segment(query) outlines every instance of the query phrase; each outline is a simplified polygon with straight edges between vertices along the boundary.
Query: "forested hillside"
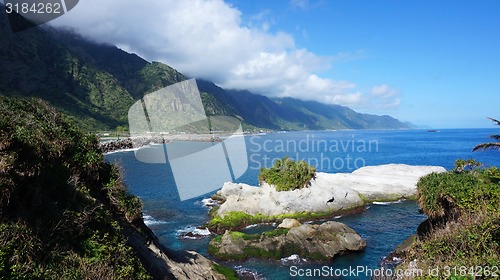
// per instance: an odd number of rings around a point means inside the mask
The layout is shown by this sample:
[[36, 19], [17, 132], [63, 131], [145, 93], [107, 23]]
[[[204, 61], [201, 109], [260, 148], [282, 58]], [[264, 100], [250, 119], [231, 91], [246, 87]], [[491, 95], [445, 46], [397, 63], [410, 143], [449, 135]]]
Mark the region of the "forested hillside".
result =
[[[188, 78], [167, 65], [157, 62], [149, 62], [134, 54], [130, 54], [114, 46], [104, 45], [89, 41], [68, 30], [58, 30], [48, 27], [38, 27], [15, 33], [11, 31], [9, 21], [2, 7], [0, 16], [0, 95], [37, 97], [45, 100], [69, 116], [84, 129], [91, 131], [124, 129], [128, 126], [127, 115], [129, 107], [144, 95], [164, 87]], [[388, 116], [377, 116], [358, 113], [346, 107], [335, 105], [327, 105], [316, 102], [299, 100], [290, 98], [273, 99], [244, 90], [225, 90], [209, 81], [197, 80], [207, 115], [224, 115], [238, 117], [243, 123], [245, 129], [301, 130], [342, 129], [391, 129], [408, 128], [408, 125]], [[24, 18], [18, 17], [18, 21], [23, 22]]]

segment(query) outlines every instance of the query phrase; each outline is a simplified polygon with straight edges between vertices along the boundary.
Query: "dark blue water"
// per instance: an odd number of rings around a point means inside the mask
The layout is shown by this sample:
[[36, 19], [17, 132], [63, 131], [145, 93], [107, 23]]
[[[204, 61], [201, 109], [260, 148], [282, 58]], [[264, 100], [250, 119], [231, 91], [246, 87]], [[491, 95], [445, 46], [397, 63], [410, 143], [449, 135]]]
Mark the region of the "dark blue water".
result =
[[[451, 129], [433, 133], [423, 130], [387, 131], [334, 131], [277, 133], [246, 137], [249, 164], [249, 168], [237, 181], [256, 185], [259, 167], [271, 166], [273, 159], [288, 156], [293, 159], [303, 159], [316, 166], [319, 171], [332, 173], [339, 172], [350, 172], [365, 165], [375, 165], [393, 163], [400, 163], [416, 165], [439, 165], [451, 170], [455, 160], [459, 158], [474, 158], [488, 166], [500, 166], [500, 152], [480, 152], [472, 153], [471, 149], [477, 144], [489, 141], [487, 136], [499, 132], [495, 129]], [[209, 238], [194, 240], [180, 238], [180, 234], [206, 222], [208, 209], [200, 202], [211, 194], [184, 201], [179, 200], [172, 174], [169, 164], [149, 164], [140, 162], [135, 159], [134, 152], [121, 152], [107, 155], [107, 160], [118, 163], [123, 169], [125, 180], [131, 192], [142, 199], [147, 223], [164, 244], [173, 249], [184, 250], [195, 250], [207, 256], [207, 246]], [[337, 219], [356, 230], [368, 243], [365, 252], [338, 257], [332, 263], [312, 264], [305, 261], [295, 265], [299, 268], [320, 268], [326, 266], [338, 269], [360, 266], [371, 268], [376, 268], [381, 259], [388, 254], [399, 244], [416, 231], [417, 226], [427, 217], [418, 213], [418, 207], [414, 202], [406, 201], [398, 204], [382, 205], [370, 205], [366, 211]], [[290, 275], [290, 264], [284, 264], [278, 261], [265, 261], [252, 259], [244, 262], [226, 263], [230, 266], [247, 269], [256, 272], [262, 277], [268, 279], [294, 279]], [[360, 276], [351, 279], [366, 279]]]

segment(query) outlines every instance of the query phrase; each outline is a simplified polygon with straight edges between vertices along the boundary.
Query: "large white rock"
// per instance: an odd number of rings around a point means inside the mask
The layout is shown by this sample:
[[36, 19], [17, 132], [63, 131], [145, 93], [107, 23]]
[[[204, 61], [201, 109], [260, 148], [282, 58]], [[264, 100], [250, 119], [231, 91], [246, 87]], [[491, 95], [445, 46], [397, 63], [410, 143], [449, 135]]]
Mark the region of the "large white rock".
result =
[[244, 184], [226, 182], [218, 194], [227, 200], [217, 209], [217, 214], [222, 216], [226, 213], [234, 211], [241, 211], [253, 215], [260, 213], [266, 215], [276, 215], [288, 213], [313, 212], [331, 212], [363, 206], [365, 202], [362, 197], [371, 201], [384, 200], [396, 200], [402, 197], [409, 197], [416, 194], [416, 185], [420, 177], [434, 172], [438, 173], [446, 171], [442, 166], [415, 166], [400, 164], [388, 164], [377, 166], [369, 166], [361, 168], [351, 173], [338, 173], [334, 174], [317, 172], [315, 179], [308, 188], [291, 191], [277, 192], [274, 187], [264, 183], [260, 188]]

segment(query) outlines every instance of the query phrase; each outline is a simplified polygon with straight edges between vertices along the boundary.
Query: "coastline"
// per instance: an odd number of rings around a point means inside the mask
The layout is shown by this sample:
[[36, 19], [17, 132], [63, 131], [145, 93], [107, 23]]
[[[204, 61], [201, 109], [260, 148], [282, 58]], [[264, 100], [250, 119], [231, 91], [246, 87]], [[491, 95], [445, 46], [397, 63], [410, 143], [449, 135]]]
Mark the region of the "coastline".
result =
[[399, 164], [387, 164], [389, 165], [371, 166], [363, 167], [351, 173], [317, 173], [316, 179], [312, 181], [310, 187], [291, 191], [276, 191], [274, 187], [265, 183], [258, 187], [237, 183], [225, 183], [221, 190], [212, 198], [217, 198], [221, 203], [219, 207], [211, 212], [213, 217], [209, 223], [210, 228], [218, 232], [233, 228], [240, 228], [242, 223], [248, 225], [253, 223], [268, 222], [285, 218], [312, 219], [334, 216], [361, 208], [370, 203], [384, 203], [414, 198], [416, 194], [416, 184], [421, 177], [434, 172], [440, 173], [446, 171], [443, 167], [435, 166], [414, 166]]
[[205, 142], [222, 142], [221, 138], [226, 135], [219, 134], [221, 135], [211, 134], [178, 134], [174, 135], [148, 136], [131, 136], [123, 138], [115, 137], [108, 137], [99, 139], [99, 146], [103, 154], [107, 154], [116, 152], [133, 151], [149, 145], [170, 143], [176, 141]]
[[[317, 173], [310, 182], [308, 187], [285, 191], [278, 191], [276, 187], [263, 182], [257, 187], [239, 183], [227, 183], [211, 198], [220, 202], [209, 211], [210, 221], [204, 226], [218, 235], [209, 242], [208, 253], [221, 260], [242, 260], [253, 257], [267, 259], [282, 259], [293, 253], [315, 260], [333, 259], [336, 255], [326, 248], [333, 244], [321, 239], [323, 235], [314, 233], [314, 227], [327, 227], [338, 215], [347, 215], [361, 212], [373, 205], [383, 205], [401, 202], [409, 198], [415, 198], [419, 179], [428, 174], [445, 172], [445, 168], [438, 166], [415, 166], [400, 164], [388, 164], [384, 165], [363, 167], [351, 173]], [[344, 243], [344, 238], [330, 237], [326, 240], [336, 240], [335, 244], [343, 244], [351, 251], [363, 250], [367, 244], [353, 229], [352, 234], [360, 238]], [[258, 234], [246, 234], [243, 230], [250, 226], [269, 223], [280, 224], [277, 228]], [[295, 229], [280, 229], [285, 221], [296, 223], [290, 227]], [[321, 244], [321, 250], [317, 251], [317, 244]], [[357, 247], [359, 241], [366, 245]], [[344, 223], [337, 223], [343, 227]]]
[[[443, 161], [435, 161], [438, 163], [443, 163]], [[374, 203], [375, 205], [380, 203]], [[375, 263], [373, 261], [370, 263]], [[251, 267], [252, 267], [252, 265], [248, 266]], [[449, 166], [446, 167], [449, 168]], [[382, 203], [385, 204], [387, 203]], [[370, 205], [372, 204], [367, 204]], [[420, 162], [422, 162], [421, 160]], [[414, 199], [413, 197], [412, 199]], [[370, 207], [369, 205], [368, 207]], [[395, 249], [395, 246], [394, 247]]]

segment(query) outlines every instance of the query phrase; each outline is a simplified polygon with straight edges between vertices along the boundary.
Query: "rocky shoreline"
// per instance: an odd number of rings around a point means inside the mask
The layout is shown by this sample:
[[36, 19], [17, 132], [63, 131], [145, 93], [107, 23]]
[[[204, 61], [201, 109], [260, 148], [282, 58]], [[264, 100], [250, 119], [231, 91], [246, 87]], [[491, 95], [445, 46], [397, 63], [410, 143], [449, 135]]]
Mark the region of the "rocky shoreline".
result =
[[438, 173], [447, 171], [442, 167], [436, 166], [413, 166], [401, 164], [389, 164], [385, 165], [363, 167], [351, 173], [338, 173], [334, 174], [317, 172], [315, 179], [308, 188], [279, 192], [273, 187], [264, 182], [260, 188], [240, 183], [225, 183], [221, 190], [215, 196], [224, 201], [213, 215], [223, 218], [229, 213], [240, 212], [250, 215], [259, 215], [270, 216], [290, 215], [306, 213], [334, 213], [363, 207], [366, 203], [378, 201], [395, 201], [402, 198], [413, 198], [416, 194], [416, 184], [421, 177], [434, 172]]
[[[212, 198], [219, 201], [220, 205], [214, 207], [211, 211], [211, 221], [207, 224], [211, 231], [221, 234], [210, 241], [209, 252], [217, 258], [225, 260], [234, 260], [256, 257], [277, 259], [296, 254], [314, 260], [330, 260], [339, 254], [362, 250], [367, 245], [356, 232], [343, 224], [331, 221], [327, 221], [320, 224], [302, 224], [297, 220], [310, 221], [362, 209], [369, 203], [386, 202], [415, 197], [417, 190], [416, 184], [422, 176], [432, 173], [438, 173], [447, 171], [441, 166], [413, 166], [401, 164], [389, 164], [377, 166], [368, 166], [349, 173], [327, 174], [318, 172], [309, 187], [290, 191], [276, 191], [275, 187], [264, 182], [260, 187], [256, 187], [239, 183], [226, 183]], [[277, 229], [257, 235], [249, 235], [236, 231], [247, 225], [283, 221]], [[321, 230], [328, 227], [326, 233]]]
[[198, 135], [194, 134], [188, 134], [182, 135], [166, 135], [162, 136], [140, 137], [130, 137], [119, 139], [101, 139], [99, 146], [101, 150], [104, 154], [117, 151], [138, 148], [146, 146], [153, 144], [162, 144], [169, 143], [175, 141], [181, 141], [204, 142], [221, 142], [221, 137], [214, 135], [208, 135], [202, 134]]

